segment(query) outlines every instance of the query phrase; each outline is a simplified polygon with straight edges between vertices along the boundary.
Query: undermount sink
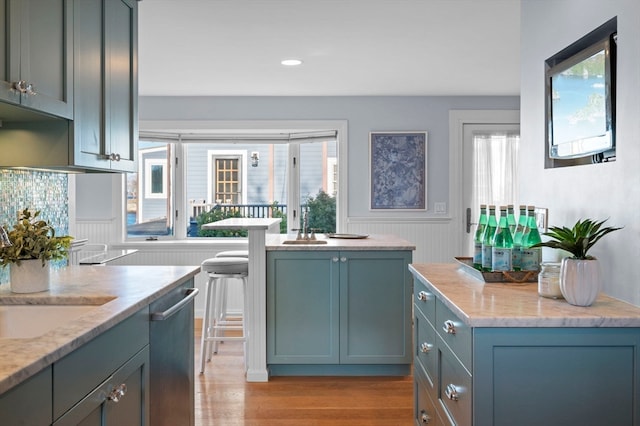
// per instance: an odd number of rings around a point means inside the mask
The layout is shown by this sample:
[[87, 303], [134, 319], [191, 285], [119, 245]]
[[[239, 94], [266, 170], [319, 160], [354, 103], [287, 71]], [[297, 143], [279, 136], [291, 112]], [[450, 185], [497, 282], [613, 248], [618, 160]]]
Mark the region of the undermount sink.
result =
[[327, 244], [327, 240], [308, 240], [303, 239], [299, 240], [286, 240], [282, 243], [284, 244], [299, 245], [310, 245]]
[[52, 305], [34, 304], [32, 305], [0, 305], [0, 339], [7, 338], [32, 338], [40, 336], [71, 321], [92, 310], [96, 309], [101, 305]]

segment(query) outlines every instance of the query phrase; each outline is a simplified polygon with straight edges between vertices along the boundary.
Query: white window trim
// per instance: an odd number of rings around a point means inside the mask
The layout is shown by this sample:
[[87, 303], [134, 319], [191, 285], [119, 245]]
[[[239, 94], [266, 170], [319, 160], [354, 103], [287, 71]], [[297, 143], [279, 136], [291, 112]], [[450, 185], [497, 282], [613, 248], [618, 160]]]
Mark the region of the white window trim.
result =
[[[144, 160], [145, 174], [144, 173], [145, 185], [145, 198], [150, 199], [167, 199], [167, 184], [166, 186], [167, 178], [167, 159], [158, 159], [150, 158]], [[163, 184], [161, 193], [152, 193], [152, 166], [162, 165], [162, 180]]]
[[[289, 131], [328, 130], [337, 130], [338, 184], [338, 190], [336, 220], [336, 232], [346, 232], [348, 207], [348, 120], [239, 120], [227, 121], [205, 120], [140, 120], [139, 125], [140, 131], [153, 132], [153, 131], [179, 133], [210, 131], [229, 132], [229, 129], [240, 130], [278, 130], [285, 129]], [[184, 160], [184, 154], [183, 147], [178, 142], [175, 146], [175, 154], [177, 161], [175, 175], [176, 179], [175, 186], [176, 191], [175, 198], [176, 205], [187, 205], [184, 177], [179, 170]], [[197, 243], [197, 239], [191, 239], [187, 240], [186, 231], [188, 224], [186, 214], [178, 214], [175, 220], [175, 234], [173, 239], [185, 242], [189, 241]], [[126, 238], [126, 218], [122, 217], [121, 221], [124, 228], [119, 231]], [[121, 205], [118, 210], [122, 215], [124, 211]]]
[[461, 236], [454, 243], [452, 249], [454, 253], [461, 253], [463, 249], [463, 239], [466, 227], [466, 215], [463, 211], [463, 182], [462, 175], [464, 128], [465, 124], [520, 124], [520, 110], [449, 110], [449, 196], [450, 208], [449, 212], [453, 226], [454, 234]]
[[211, 204], [215, 203], [214, 199], [216, 178], [214, 177], [215, 171], [215, 159], [222, 158], [235, 158], [240, 157], [241, 161], [241, 179], [240, 183], [241, 187], [241, 204], [247, 204], [247, 192], [246, 184], [248, 176], [247, 171], [248, 164], [247, 161], [247, 150], [207, 150], [207, 169], [208, 173], [207, 186], [207, 202]]

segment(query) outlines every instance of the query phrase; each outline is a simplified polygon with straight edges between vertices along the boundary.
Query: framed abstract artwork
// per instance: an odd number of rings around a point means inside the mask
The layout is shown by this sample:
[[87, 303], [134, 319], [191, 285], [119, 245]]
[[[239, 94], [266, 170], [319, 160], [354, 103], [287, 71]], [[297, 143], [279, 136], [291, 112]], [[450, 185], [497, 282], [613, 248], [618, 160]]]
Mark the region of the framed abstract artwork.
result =
[[370, 210], [426, 210], [427, 184], [426, 180], [427, 148], [427, 131], [406, 132], [371, 132], [369, 153], [370, 167]]

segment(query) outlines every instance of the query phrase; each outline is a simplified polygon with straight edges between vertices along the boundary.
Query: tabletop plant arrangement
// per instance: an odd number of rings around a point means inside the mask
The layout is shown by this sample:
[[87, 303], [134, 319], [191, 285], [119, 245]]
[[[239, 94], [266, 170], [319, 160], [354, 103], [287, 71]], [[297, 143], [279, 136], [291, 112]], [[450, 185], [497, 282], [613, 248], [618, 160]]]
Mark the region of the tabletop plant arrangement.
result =
[[602, 288], [600, 265], [598, 260], [593, 256], [588, 254], [589, 250], [604, 236], [614, 231], [621, 229], [620, 227], [603, 227], [607, 219], [600, 221], [595, 221], [591, 219], [579, 219], [572, 228], [552, 226], [544, 235], [551, 239], [537, 244], [536, 247], [548, 247], [569, 252], [573, 256], [562, 258], [559, 285], [563, 296], [568, 303], [579, 306], [589, 306], [594, 302]]
[[57, 236], [53, 227], [46, 221], [39, 218], [40, 211], [33, 212], [28, 209], [24, 209], [19, 214], [18, 222], [10, 229], [2, 228], [8, 237], [8, 243], [3, 245], [0, 249], [0, 266], [5, 267], [11, 264], [10, 273], [11, 291], [18, 293], [26, 293], [44, 291], [49, 288], [49, 262], [66, 259], [72, 238], [71, 236]]

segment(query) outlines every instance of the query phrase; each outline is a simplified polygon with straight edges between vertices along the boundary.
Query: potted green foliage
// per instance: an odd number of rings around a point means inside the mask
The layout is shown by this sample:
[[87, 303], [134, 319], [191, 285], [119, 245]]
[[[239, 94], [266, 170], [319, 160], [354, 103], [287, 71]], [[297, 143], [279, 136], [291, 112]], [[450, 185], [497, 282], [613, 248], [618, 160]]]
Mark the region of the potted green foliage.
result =
[[11, 291], [22, 293], [47, 290], [49, 286], [49, 261], [65, 259], [73, 237], [67, 236], [56, 236], [54, 228], [47, 222], [39, 218], [40, 210], [33, 213], [27, 208], [20, 212], [18, 222], [14, 224], [12, 229], [4, 229], [8, 236], [9, 243], [0, 249], [0, 264], [4, 269], [7, 265], [11, 265], [10, 273]]
[[622, 228], [616, 227], [603, 227], [606, 220], [596, 221], [589, 219], [580, 219], [571, 228], [552, 226], [548, 232], [543, 234], [550, 239], [534, 245], [538, 247], [548, 247], [569, 252], [573, 256], [565, 257], [562, 261], [560, 275], [560, 289], [565, 299], [571, 304], [581, 306], [590, 306], [596, 299], [601, 289], [600, 266], [597, 259], [593, 256], [588, 254], [589, 250], [604, 236]]

